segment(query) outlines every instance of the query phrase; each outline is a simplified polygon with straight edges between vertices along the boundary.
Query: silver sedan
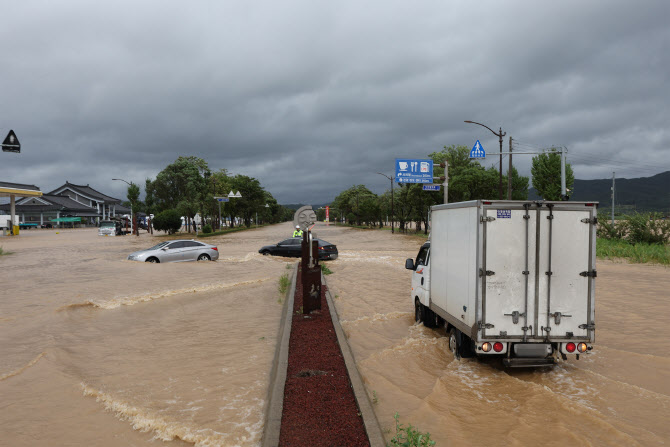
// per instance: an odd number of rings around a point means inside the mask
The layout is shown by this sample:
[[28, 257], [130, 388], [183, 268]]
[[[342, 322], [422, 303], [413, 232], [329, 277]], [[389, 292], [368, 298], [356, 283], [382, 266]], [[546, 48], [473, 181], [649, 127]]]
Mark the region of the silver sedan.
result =
[[127, 259], [135, 261], [156, 263], [171, 262], [216, 260], [220, 257], [216, 246], [207, 244], [193, 240], [175, 240], [171, 241], [162, 242], [148, 249], [135, 252], [130, 254]]

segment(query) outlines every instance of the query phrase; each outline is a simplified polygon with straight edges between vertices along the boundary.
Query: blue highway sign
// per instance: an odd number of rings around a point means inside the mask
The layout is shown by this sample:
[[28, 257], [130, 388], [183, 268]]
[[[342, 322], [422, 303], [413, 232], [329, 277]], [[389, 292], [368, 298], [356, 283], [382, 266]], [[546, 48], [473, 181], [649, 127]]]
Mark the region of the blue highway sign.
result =
[[395, 175], [397, 183], [433, 183], [433, 159], [395, 159]]
[[217, 200], [220, 202], [229, 202], [229, 198], [218, 198]]
[[477, 140], [469, 154], [469, 158], [474, 159], [481, 158], [485, 158], [486, 154], [484, 149], [479, 140]]
[[437, 184], [426, 184], [428, 185], [423, 185], [422, 188], [425, 191], [440, 191], [440, 189], [441, 185]]

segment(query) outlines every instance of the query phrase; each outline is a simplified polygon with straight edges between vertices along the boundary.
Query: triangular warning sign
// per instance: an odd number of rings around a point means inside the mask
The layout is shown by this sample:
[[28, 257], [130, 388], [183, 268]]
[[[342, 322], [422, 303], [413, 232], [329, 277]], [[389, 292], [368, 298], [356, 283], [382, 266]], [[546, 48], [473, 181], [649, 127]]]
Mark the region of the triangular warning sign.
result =
[[2, 144], [3, 151], [8, 152], [13, 152], [20, 153], [20, 143], [13, 130], [10, 130], [8, 134]]

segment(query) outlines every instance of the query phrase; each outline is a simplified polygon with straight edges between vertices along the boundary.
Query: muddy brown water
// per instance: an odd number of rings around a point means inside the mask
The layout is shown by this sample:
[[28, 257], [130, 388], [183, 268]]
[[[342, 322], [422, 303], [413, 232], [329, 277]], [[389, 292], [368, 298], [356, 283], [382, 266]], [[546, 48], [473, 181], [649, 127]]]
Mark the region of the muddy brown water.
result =
[[[258, 255], [260, 246], [286, 238], [292, 230], [290, 223], [206, 239], [220, 247], [221, 259], [214, 262], [151, 265], [124, 260], [128, 253], [162, 240], [150, 236], [109, 238], [98, 237], [94, 229], [25, 231], [18, 239], [0, 238], [0, 247], [15, 254], [0, 259], [0, 445], [24, 446], [70, 445], [127, 446], [171, 445], [258, 446], [262, 431], [266, 396], [280, 316], [278, 279], [292, 260]], [[327, 278], [340, 317], [387, 441], [393, 434], [393, 414], [398, 411], [401, 421], [430, 432], [437, 445], [664, 445], [670, 441], [670, 332], [667, 303], [670, 298], [670, 268], [598, 261], [596, 346], [590, 354], [549, 369], [506, 370], [499, 363], [453, 359], [444, 332], [415, 324], [409, 292], [411, 272], [404, 270], [404, 259], [415, 256], [422, 239], [377, 231], [354, 230], [318, 224], [316, 234], [339, 246], [340, 258], [327, 264], [334, 273]]]

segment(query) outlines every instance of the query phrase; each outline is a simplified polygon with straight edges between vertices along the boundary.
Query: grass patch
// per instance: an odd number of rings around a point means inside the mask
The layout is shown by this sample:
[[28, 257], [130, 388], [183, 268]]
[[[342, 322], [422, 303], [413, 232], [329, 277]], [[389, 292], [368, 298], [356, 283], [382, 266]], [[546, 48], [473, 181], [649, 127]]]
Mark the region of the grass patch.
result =
[[4, 251], [2, 247], [0, 247], [0, 256], [7, 255], [13, 254], [11, 253], [13, 252], [8, 252]]
[[325, 275], [329, 275], [333, 273], [325, 264], [320, 264], [321, 270], [324, 276]]
[[406, 427], [399, 423], [399, 416], [397, 411], [394, 416], [396, 428], [396, 434], [389, 442], [388, 447], [422, 447], [435, 446], [435, 441], [430, 440], [430, 433], [422, 433], [410, 424]]
[[289, 276], [288, 273], [285, 273], [280, 276], [278, 289], [281, 295], [283, 296], [286, 292], [287, 291], [290, 284]]
[[655, 263], [665, 265], [670, 265], [670, 246], [666, 245], [639, 243], [634, 245], [622, 240], [597, 238], [596, 253], [598, 257], [608, 259], [622, 258], [634, 263]]

